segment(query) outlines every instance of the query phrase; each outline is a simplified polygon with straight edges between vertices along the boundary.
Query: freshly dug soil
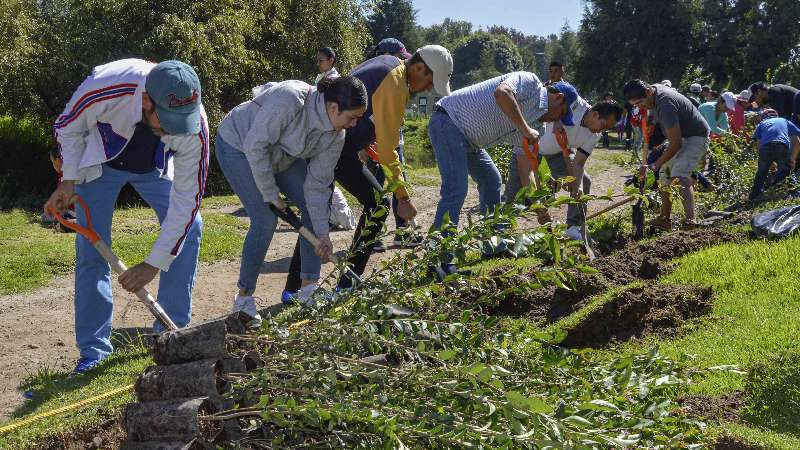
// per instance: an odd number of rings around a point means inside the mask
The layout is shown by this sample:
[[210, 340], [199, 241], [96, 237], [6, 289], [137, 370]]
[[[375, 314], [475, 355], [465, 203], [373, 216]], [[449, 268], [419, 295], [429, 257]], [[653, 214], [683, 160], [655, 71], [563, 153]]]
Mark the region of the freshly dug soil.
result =
[[76, 450], [99, 449], [118, 449], [127, 436], [121, 427], [120, 417], [106, 421], [96, 426], [53, 435], [45, 438], [34, 448], [38, 450]]
[[[598, 270], [600, 274], [590, 274], [574, 271], [575, 285], [574, 289], [563, 289], [550, 286], [540, 289], [534, 289], [508, 295], [492, 313], [505, 316], [526, 317], [535, 322], [553, 323], [579, 309], [591, 297], [606, 290], [613, 285], [625, 285], [640, 279], [653, 280], [672, 271], [670, 260], [707, 247], [725, 242], [741, 240], [745, 236], [711, 228], [704, 228], [690, 231], [679, 231], [663, 235], [650, 242], [641, 244], [630, 240], [623, 248], [608, 255], [595, 259], [591, 266]], [[501, 275], [506, 269], [498, 269], [492, 276]], [[520, 277], [530, 277], [530, 274], [521, 274]], [[514, 282], [513, 278], [508, 282]]]
[[720, 435], [714, 445], [714, 450], [766, 450], [764, 447], [748, 443], [740, 439], [740, 438], [728, 435]]
[[676, 399], [677, 403], [681, 405], [680, 413], [685, 415], [718, 421], [738, 421], [743, 401], [743, 392], [738, 391], [716, 397], [701, 395], [692, 395], [682, 396]]
[[568, 331], [568, 335], [561, 345], [571, 348], [601, 347], [615, 341], [624, 341], [656, 332], [663, 336], [674, 334], [680, 326], [688, 320], [710, 313], [712, 306], [712, 288], [689, 285], [669, 285], [649, 284], [644, 286], [626, 290], [589, 315], [574, 328]]

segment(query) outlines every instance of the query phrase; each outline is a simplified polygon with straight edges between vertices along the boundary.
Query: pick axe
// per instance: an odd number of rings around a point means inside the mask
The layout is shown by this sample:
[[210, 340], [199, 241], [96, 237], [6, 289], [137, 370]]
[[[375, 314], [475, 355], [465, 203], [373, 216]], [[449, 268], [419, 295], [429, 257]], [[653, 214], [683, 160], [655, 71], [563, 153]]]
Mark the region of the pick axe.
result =
[[[94, 229], [92, 224], [90, 212], [88, 207], [84, 200], [79, 195], [75, 195], [74, 199], [80, 205], [84, 212], [86, 219], [86, 227], [82, 226], [64, 219], [60, 213], [54, 208], [48, 206], [47, 211], [53, 216], [65, 227], [75, 231], [90, 242], [98, 252], [109, 264], [112, 270], [119, 275], [126, 271], [128, 268], [113, 252]], [[154, 297], [144, 288], [134, 293], [138, 298], [158, 321], [169, 331], [173, 331], [178, 330], [178, 328]]]

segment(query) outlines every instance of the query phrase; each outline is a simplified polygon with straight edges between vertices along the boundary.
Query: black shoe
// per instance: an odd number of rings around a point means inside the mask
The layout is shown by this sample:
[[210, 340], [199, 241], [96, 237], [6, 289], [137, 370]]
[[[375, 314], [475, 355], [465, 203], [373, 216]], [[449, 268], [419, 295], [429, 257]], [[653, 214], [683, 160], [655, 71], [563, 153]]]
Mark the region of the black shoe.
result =
[[415, 248], [421, 245], [423, 240], [420, 235], [413, 235], [406, 233], [401, 234], [396, 234], [392, 244], [401, 248]]
[[382, 240], [378, 240], [373, 244], [372, 249], [373, 252], [381, 253], [386, 251], [387, 249], [385, 245]]

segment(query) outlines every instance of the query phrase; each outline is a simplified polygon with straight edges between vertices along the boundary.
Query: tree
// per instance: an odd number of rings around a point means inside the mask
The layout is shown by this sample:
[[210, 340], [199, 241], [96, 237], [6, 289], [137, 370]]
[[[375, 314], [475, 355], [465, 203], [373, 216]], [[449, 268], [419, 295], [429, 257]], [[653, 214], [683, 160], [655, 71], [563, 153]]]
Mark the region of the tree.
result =
[[428, 27], [419, 27], [419, 34], [423, 45], [434, 44], [443, 46], [450, 49], [454, 48], [454, 44], [463, 38], [472, 34], [472, 29], [473, 25], [469, 22], [465, 21], [454, 21], [449, 18], [445, 18], [441, 24], [435, 24]]
[[508, 37], [490, 34], [485, 32], [478, 32], [464, 39], [453, 49], [454, 71], [451, 81], [455, 88], [463, 87], [502, 74], [514, 71], [522, 70], [522, 59], [516, 46]]
[[628, 79], [639, 78], [652, 82], [657, 82], [664, 79], [679, 80], [692, 59], [691, 50], [698, 19], [697, 2], [693, 0], [677, 0], [666, 2], [655, 2], [648, 0], [588, 0], [577, 38], [577, 44], [580, 49], [575, 63], [573, 80], [580, 90], [589, 96], [608, 90], [619, 90]]
[[420, 46], [420, 40], [416, 23], [417, 11], [413, 7], [410, 0], [378, 0], [373, 8], [373, 12], [367, 17], [367, 24], [374, 41], [372, 42], [376, 43], [385, 38], [396, 38], [402, 41], [408, 50], [412, 52]]

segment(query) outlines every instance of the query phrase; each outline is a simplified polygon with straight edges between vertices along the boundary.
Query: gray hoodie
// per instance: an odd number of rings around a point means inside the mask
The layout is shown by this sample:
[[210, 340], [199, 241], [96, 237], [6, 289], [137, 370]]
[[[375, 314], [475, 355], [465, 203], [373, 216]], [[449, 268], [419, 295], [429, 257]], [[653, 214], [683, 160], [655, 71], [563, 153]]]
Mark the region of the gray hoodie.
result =
[[327, 234], [332, 183], [334, 179], [334, 171], [343, 147], [345, 131], [335, 131], [329, 120], [323, 95], [313, 87], [303, 82], [293, 80], [279, 83], [252, 100], [243, 103], [234, 108], [219, 125], [218, 133], [226, 143], [244, 152], [249, 162], [257, 185], [265, 202], [278, 200], [279, 189], [276, 183], [274, 174], [287, 169], [295, 160], [301, 158], [309, 161], [304, 186], [305, 201], [316, 234]]

